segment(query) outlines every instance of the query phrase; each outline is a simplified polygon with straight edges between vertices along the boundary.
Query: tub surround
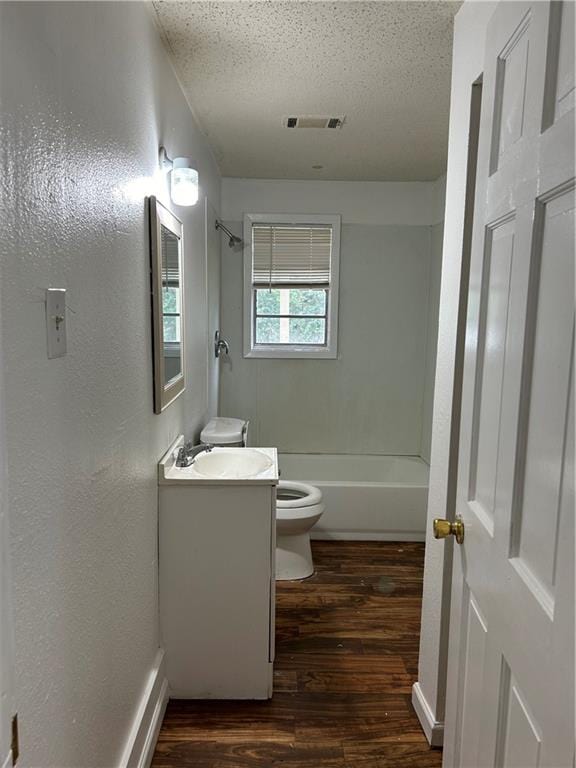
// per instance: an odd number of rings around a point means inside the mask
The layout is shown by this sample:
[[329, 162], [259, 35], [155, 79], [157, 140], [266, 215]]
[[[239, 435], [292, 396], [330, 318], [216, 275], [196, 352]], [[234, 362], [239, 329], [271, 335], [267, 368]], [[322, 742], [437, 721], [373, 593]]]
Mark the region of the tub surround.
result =
[[374, 183], [223, 179], [222, 213], [234, 233], [242, 234], [242, 213], [336, 213], [342, 215], [339, 311], [339, 354], [337, 360], [311, 360], [247, 359], [242, 354], [242, 254], [222, 247], [221, 291], [222, 331], [230, 342], [231, 357], [222, 363], [220, 379], [220, 414], [250, 418], [252, 443], [277, 446], [281, 452], [404, 455], [428, 455], [429, 429], [423, 427], [431, 418], [434, 361], [430, 348], [435, 340], [434, 334], [440, 260], [432, 251], [435, 227], [441, 216], [442, 183]]
[[255, 212], [338, 213], [342, 217], [340, 270], [338, 359], [332, 360], [247, 359], [242, 356], [242, 255], [222, 247], [221, 289], [222, 329], [230, 341], [231, 355], [222, 365], [220, 379], [220, 413], [250, 419], [250, 444], [276, 444], [281, 455], [282, 479], [312, 483], [323, 491], [326, 512], [312, 530], [312, 538], [423, 540], [425, 536], [428, 468], [423, 460], [429, 460], [441, 261], [442, 222], [445, 179], [424, 183], [340, 182], [222, 179], [222, 212], [232, 231], [242, 233], [242, 214]]

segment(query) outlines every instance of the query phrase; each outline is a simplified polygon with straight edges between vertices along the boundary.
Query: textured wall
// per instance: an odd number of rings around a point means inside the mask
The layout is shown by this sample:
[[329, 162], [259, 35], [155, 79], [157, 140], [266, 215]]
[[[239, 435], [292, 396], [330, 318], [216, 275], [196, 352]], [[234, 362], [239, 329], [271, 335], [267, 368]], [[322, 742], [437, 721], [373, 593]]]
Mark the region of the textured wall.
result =
[[[149, 14], [142, 3], [0, 3], [0, 75], [2, 173], [1, 292], [9, 496], [14, 590], [16, 651], [16, 698], [21, 724], [22, 766], [57, 768], [116, 765], [157, 648], [157, 508], [156, 461], [179, 431], [195, 432], [206, 415], [207, 381], [204, 205], [175, 211], [184, 221], [187, 314], [187, 392], [161, 416], [153, 416], [147, 231], [144, 213], [144, 194], [165, 191], [154, 182], [159, 142], [172, 154], [191, 155], [198, 164], [204, 193], [219, 207], [219, 179], [214, 162], [194, 124]], [[49, 285], [68, 288], [68, 356], [47, 360], [43, 288]]]

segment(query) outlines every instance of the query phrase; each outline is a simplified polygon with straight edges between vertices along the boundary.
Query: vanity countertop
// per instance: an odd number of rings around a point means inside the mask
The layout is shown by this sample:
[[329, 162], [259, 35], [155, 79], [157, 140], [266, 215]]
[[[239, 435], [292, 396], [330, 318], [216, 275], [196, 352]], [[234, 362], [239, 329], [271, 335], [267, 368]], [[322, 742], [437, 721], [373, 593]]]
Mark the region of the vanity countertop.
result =
[[[173, 443], [158, 464], [158, 485], [189, 485], [216, 486], [276, 485], [278, 481], [278, 468], [277, 449], [273, 447], [237, 448], [214, 447], [211, 452], [199, 454], [198, 459], [207, 456], [215, 458], [220, 454], [224, 457], [228, 454], [231, 458], [241, 456], [243, 451], [251, 451], [261, 454], [265, 457], [267, 466], [260, 472], [246, 476], [218, 474], [211, 474], [198, 471], [195, 463], [188, 467], [177, 467], [175, 462], [178, 451], [184, 442], [183, 436], [179, 436], [177, 440]], [[198, 461], [199, 467], [202, 462]]]

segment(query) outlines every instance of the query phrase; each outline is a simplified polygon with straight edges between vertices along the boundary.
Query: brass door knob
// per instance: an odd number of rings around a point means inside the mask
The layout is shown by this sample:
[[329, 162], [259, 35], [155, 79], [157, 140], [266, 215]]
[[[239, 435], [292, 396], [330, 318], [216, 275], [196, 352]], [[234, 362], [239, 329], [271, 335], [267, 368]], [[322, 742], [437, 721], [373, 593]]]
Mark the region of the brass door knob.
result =
[[451, 535], [455, 536], [457, 543], [462, 545], [464, 538], [464, 524], [461, 517], [457, 516], [454, 522], [451, 522], [445, 519], [434, 519], [433, 524], [433, 534], [436, 539], [442, 539]]

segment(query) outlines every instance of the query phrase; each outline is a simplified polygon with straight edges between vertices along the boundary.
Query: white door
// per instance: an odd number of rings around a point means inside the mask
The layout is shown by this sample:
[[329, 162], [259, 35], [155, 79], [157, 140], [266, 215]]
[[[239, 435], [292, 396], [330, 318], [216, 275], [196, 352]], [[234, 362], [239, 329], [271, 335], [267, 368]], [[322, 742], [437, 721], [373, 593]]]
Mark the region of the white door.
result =
[[214, 336], [220, 325], [220, 234], [216, 229], [216, 212], [206, 197], [205, 203], [206, 261], [206, 276], [207, 284], [206, 288], [208, 317], [207, 321], [208, 345], [208, 361], [207, 365], [208, 385], [208, 412], [209, 416], [217, 415], [218, 409], [219, 375], [219, 365], [214, 353]]
[[464, 373], [459, 471], [456, 512], [463, 519], [465, 534], [461, 547], [455, 544], [444, 765], [448, 767], [572, 768], [574, 757], [574, 112], [574, 2], [500, 2], [492, 16], [486, 39]]

